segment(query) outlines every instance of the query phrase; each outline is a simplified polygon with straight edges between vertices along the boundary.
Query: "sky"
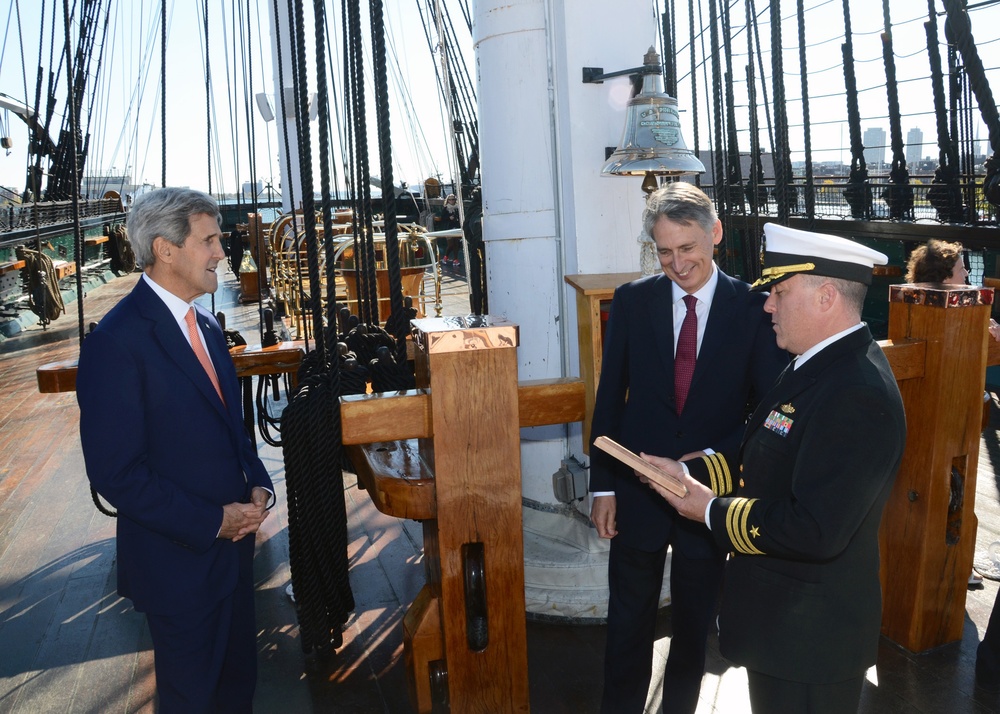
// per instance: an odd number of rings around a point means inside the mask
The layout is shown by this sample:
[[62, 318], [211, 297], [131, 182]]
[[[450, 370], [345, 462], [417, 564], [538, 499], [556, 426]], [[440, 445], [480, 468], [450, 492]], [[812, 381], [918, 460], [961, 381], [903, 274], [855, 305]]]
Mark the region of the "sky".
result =
[[[274, 96], [274, 70], [270, 44], [272, 0], [207, 0], [211, 83], [211, 153], [205, 70], [204, 0], [166, 0], [168, 36], [166, 51], [166, 183], [208, 190], [210, 178], [212, 192], [233, 192], [252, 175], [251, 154], [255, 157], [258, 181], [279, 185], [278, 140], [275, 122], [264, 122], [252, 101], [253, 117], [248, 116], [246, 98], [262, 93]], [[137, 183], [161, 184], [162, 174], [160, 0], [105, 0], [112, 7], [100, 83], [95, 85], [87, 173], [129, 171]], [[434, 74], [435, 63], [417, 11], [418, 0], [386, 0], [385, 9], [389, 54], [400, 58], [399, 64], [390, 62], [393, 102], [395, 182], [419, 183], [429, 176], [451, 176], [450, 155]], [[47, 70], [59, 61], [48, 58], [53, 7], [58, 14], [55, 45], [63, 47], [62, 0], [8, 0], [0, 15], [10, 14], [0, 56], [0, 92], [33, 106], [40, 37], [44, 37], [42, 63]], [[0, 110], [0, 135], [9, 136], [14, 146], [0, 154], [0, 186], [24, 188], [28, 128], [12, 113]], [[472, 61], [471, 36], [457, 8], [453, 17], [467, 57]], [[330, 2], [330, 35], [339, 45], [341, 9], [338, 1]], [[66, 97], [64, 88], [59, 88], [57, 113], [49, 132], [57, 138]], [[307, 55], [314, 64], [313, 25], [307, 11]], [[338, 68], [328, 72], [337, 85], [341, 84], [340, 49], [336, 49]], [[315, 66], [309, 68], [310, 88], [315, 92]], [[317, 127], [313, 121], [312, 145], [318, 153]], [[43, 7], [46, 14], [45, 32], [39, 31]], [[401, 100], [400, 85], [408, 88], [406, 101]], [[370, 119], [369, 134], [375, 137], [374, 118]], [[365, 64], [371, 68], [371, 53], [366, 49]], [[16, 30], [19, 5], [21, 34]], [[376, 153], [372, 173], [378, 174]], [[374, 103], [369, 85], [369, 108]]]
[[[813, 162], [851, 162], [850, 142], [845, 95], [844, 63], [841, 48], [845, 37], [844, 0], [804, 0], [806, 59]], [[890, 0], [889, 6], [903, 139], [912, 127], [922, 130], [924, 144], [920, 156], [938, 157], [926, 33], [924, 27], [928, 12], [927, 0]], [[883, 3], [879, 0], [849, 0], [858, 103], [862, 132], [869, 128], [884, 128], [889, 143], [888, 99], [882, 51]], [[782, 30], [781, 42], [786, 102], [793, 162], [804, 159], [805, 133], [803, 129], [802, 75], [795, 1], [781, 2]], [[973, 34], [996, 100], [1000, 95], [1000, 3], [969, 0]], [[746, 75], [748, 61], [745, 1], [730, 2], [733, 30], [730, 45], [732, 53], [734, 105], [738, 125], [748, 126], [750, 114]], [[678, 101], [692, 125], [695, 112], [691, 100], [688, 20], [686, 8], [677, 22], [681, 37], [676, 44], [682, 59], [678, 66]], [[711, 65], [706, 62], [698, 67], [698, 114], [701, 118], [701, 149], [710, 148], [709, 102], [713, 101]], [[770, 77], [772, 62], [769, 2], [756, 0], [763, 73]], [[758, 86], [756, 102], [762, 147], [769, 147], [764, 97], [759, 87], [760, 67], [754, 63]], [[972, 133], [985, 141], [988, 133], [977, 111], [972, 118]], [[749, 149], [750, 132], [743, 130], [737, 139], [744, 154]], [[944, 17], [938, 17], [939, 43], [945, 43]], [[773, 113], [773, 93], [768, 88], [767, 107]], [[936, 11], [943, 13], [943, 0], [935, 0]], [[947, 54], [942, 47], [942, 63], [947, 71]], [[686, 132], [687, 144], [692, 145], [692, 135]], [[886, 160], [891, 162], [891, 151], [886, 148]], [[702, 56], [696, 39], [697, 56]]]
[[[205, 71], [204, 0], [168, 0], [166, 183], [230, 194], [251, 178], [251, 153], [258, 180], [265, 186], [279, 184], [277, 124], [265, 122], [246, 98], [274, 91], [270, 41], [271, 0], [207, 0], [211, 81], [211, 154]], [[87, 173], [128, 171], [137, 183], [161, 184], [160, 0], [107, 0], [112, 8], [100, 83], [94, 84]], [[430, 51], [416, 8], [428, 0], [385, 0], [389, 55], [395, 183], [418, 184], [431, 175], [448, 181], [454, 172], [433, 70], [438, 59]], [[807, 11], [806, 39], [814, 161], [850, 161], [840, 46], [844, 36], [843, 0], [803, 0]], [[50, 58], [51, 13], [59, 12], [55, 46], [62, 48], [62, 0], [8, 0], [0, 15], [10, 13], [0, 49], [0, 92], [33, 105], [40, 37], [44, 38], [41, 63], [48, 71], [60, 58]], [[914, 126], [922, 130], [926, 147], [922, 155], [937, 156], [924, 28], [926, 0], [890, 0], [904, 134]], [[889, 128], [881, 51], [882, 3], [877, 0], [850, 0], [862, 127]], [[712, 93], [711, 65], [702, 61], [697, 71], [698, 107], [691, 106], [687, 3], [675, 3], [678, 9], [678, 96], [687, 143], [694, 144], [690, 125], [700, 116], [700, 149], [710, 148], [713, 127], [707, 120]], [[782, 2], [783, 59], [793, 159], [801, 159], [804, 140], [795, 2]], [[995, 94], [1000, 98], [1000, 3], [972, 0], [973, 30]], [[27, 127], [11, 113], [0, 110], [0, 135], [9, 137], [14, 146], [0, 153], [0, 185], [22, 190], [25, 182]], [[744, 1], [731, 0], [734, 106], [739, 124], [746, 125], [750, 102], [746, 91], [747, 37]], [[757, 0], [764, 74], [770, 74], [769, 19], [766, 0]], [[454, 0], [440, 0], [450, 5], [468, 63], [473, 61], [471, 38]], [[763, 96], [756, 97], [763, 147], [769, 146]], [[340, 36], [340, 0], [330, 0], [333, 38]], [[374, 141], [374, 119], [368, 121], [374, 174], [378, 173]], [[707, 0], [700, 0], [698, 23], [707, 22]], [[986, 132], [976, 115], [973, 132], [986, 140]], [[65, 88], [57, 89], [59, 114], [65, 105]], [[750, 147], [745, 129], [738, 138], [743, 152]], [[48, 14], [44, 32], [39, 22], [43, 7]], [[316, 126], [313, 122], [313, 153], [318, 151]], [[49, 132], [58, 136], [58, 114]], [[330, 72], [338, 85], [342, 70]]]

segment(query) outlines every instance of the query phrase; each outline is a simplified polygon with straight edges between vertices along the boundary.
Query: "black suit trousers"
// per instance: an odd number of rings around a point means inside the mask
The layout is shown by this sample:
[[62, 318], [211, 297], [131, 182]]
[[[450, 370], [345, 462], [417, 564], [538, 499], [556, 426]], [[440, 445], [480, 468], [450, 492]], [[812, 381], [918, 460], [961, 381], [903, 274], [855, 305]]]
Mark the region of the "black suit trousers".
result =
[[[609, 565], [610, 590], [602, 714], [641, 714], [644, 710], [651, 677], [656, 618], [667, 546], [658, 551], [648, 552], [628, 547], [612, 538]], [[670, 583], [672, 632], [664, 677], [663, 714], [693, 714], [696, 709], [705, 666], [707, 637], [715, 618], [724, 562], [721, 556], [709, 558], [688, 558], [675, 551], [671, 557]]]
[[252, 560], [254, 535], [249, 535], [241, 545], [239, 580], [234, 591], [216, 603], [196, 611], [166, 616], [147, 613], [147, 621], [153, 643], [155, 672], [160, 714], [251, 714], [257, 674], [255, 613]]
[[863, 673], [854, 678], [841, 682], [829, 684], [810, 684], [779, 679], [748, 669], [748, 680], [752, 714], [783, 714], [793, 712], [800, 714], [855, 714], [859, 706], [864, 680]]

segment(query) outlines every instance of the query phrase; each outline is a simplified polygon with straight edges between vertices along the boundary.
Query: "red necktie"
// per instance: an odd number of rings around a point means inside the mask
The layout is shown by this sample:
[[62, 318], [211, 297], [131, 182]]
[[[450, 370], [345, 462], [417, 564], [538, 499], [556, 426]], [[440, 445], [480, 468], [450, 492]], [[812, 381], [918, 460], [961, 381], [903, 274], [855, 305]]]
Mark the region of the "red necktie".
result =
[[194, 308], [192, 306], [185, 316], [192, 348], [196, 356], [209, 377], [216, 391], [223, 403], [225, 403], [214, 367], [202, 343], [200, 335], [196, 325], [196, 317]]
[[697, 318], [695, 308], [698, 299], [692, 295], [685, 295], [683, 299], [687, 308], [678, 339], [674, 366], [676, 410], [679, 415], [684, 407], [694, 372], [697, 352]]

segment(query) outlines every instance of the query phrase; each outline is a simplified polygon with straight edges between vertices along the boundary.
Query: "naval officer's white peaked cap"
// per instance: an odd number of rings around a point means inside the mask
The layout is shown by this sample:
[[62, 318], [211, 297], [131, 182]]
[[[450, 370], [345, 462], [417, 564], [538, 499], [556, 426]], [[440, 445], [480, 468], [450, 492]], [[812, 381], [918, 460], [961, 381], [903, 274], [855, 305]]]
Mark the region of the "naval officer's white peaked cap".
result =
[[752, 290], [763, 290], [796, 274], [813, 274], [871, 284], [874, 265], [885, 265], [888, 261], [887, 256], [857, 242], [831, 235], [799, 230], [768, 222], [764, 225], [765, 243], [761, 256], [762, 268], [762, 278], [753, 284]]

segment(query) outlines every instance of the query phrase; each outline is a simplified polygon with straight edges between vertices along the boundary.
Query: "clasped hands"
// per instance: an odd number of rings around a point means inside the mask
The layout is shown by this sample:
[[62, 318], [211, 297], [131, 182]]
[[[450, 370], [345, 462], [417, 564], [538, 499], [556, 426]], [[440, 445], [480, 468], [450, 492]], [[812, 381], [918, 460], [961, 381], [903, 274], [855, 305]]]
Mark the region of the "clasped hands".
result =
[[663, 457], [650, 455], [640, 452], [639, 456], [644, 460], [677, 479], [687, 487], [688, 493], [684, 496], [678, 496], [659, 485], [649, 480], [637, 471], [635, 473], [641, 482], [645, 483], [662, 497], [676, 510], [684, 517], [697, 522], [705, 522], [705, 514], [708, 504], [715, 495], [708, 487], [688, 475], [680, 462], [703, 456], [705, 452], [697, 452], [683, 455], [679, 461]]
[[266, 489], [259, 487], [254, 487], [251, 493], [251, 504], [231, 503], [223, 506], [224, 516], [222, 525], [218, 538], [228, 539], [235, 542], [252, 533], [256, 533], [262, 523], [270, 513], [266, 507], [271, 495]]

